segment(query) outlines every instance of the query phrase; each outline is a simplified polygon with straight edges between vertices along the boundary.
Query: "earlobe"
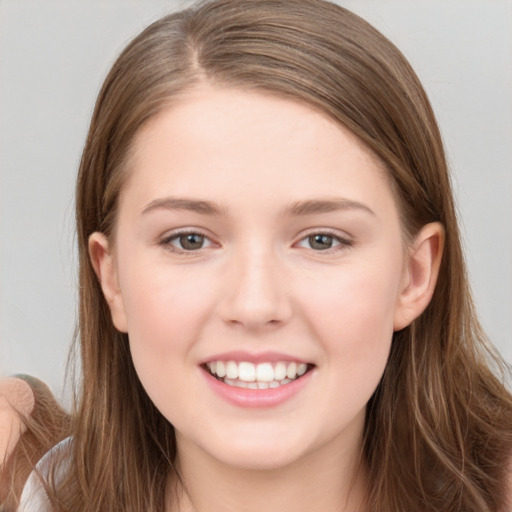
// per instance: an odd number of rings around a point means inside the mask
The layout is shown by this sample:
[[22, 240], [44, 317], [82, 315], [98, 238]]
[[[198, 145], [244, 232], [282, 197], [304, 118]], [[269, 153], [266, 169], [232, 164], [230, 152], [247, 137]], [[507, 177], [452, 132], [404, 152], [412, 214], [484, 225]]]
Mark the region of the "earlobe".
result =
[[437, 281], [443, 252], [445, 233], [441, 223], [436, 222], [427, 224], [419, 231], [409, 252], [404, 270], [404, 279], [398, 300], [394, 321], [394, 330], [398, 331], [406, 327], [423, 312], [428, 305], [433, 295]]
[[127, 332], [127, 326], [125, 310], [122, 296], [118, 281], [114, 258], [107, 238], [103, 233], [95, 232], [89, 238], [88, 244], [89, 254], [92, 265], [100, 283], [104, 296], [110, 309], [113, 322], [116, 328], [122, 332]]

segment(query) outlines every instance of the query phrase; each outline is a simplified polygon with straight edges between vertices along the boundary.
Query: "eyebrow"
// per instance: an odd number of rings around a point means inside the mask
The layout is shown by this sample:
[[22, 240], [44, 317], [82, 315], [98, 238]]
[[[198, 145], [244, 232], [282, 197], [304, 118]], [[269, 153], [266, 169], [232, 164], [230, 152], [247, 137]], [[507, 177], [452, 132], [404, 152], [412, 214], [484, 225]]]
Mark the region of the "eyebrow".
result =
[[195, 200], [184, 198], [179, 198], [167, 197], [165, 198], [156, 199], [152, 201], [143, 209], [142, 214], [146, 214], [155, 210], [161, 209], [170, 210], [183, 210], [190, 211], [205, 215], [210, 215], [219, 216], [226, 213], [218, 206], [212, 202], [204, 200]]
[[[356, 201], [342, 198], [336, 198], [334, 199], [316, 199], [300, 201], [293, 203], [285, 209], [284, 214], [290, 216], [304, 216], [322, 213], [328, 213], [343, 210], [357, 209], [375, 216], [374, 211], [364, 204]], [[158, 209], [171, 210], [182, 210], [191, 211], [199, 214], [206, 215], [217, 216], [226, 215], [226, 211], [213, 202], [205, 200], [198, 200], [183, 198], [166, 197], [153, 200], [143, 209], [142, 214], [144, 215]]]
[[350, 210], [354, 209], [363, 211], [372, 215], [376, 215], [374, 211], [364, 204], [356, 201], [342, 198], [335, 198], [323, 200], [319, 199], [301, 201], [294, 203], [288, 208], [287, 208], [285, 213], [292, 216], [302, 216], [323, 213], [328, 213], [343, 210]]

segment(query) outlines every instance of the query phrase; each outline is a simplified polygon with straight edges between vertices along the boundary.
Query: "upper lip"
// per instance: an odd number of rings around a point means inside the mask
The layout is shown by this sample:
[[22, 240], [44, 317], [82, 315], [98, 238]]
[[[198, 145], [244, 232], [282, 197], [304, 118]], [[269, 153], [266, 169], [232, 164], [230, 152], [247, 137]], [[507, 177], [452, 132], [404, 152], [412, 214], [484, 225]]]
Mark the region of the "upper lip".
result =
[[310, 362], [300, 357], [294, 355], [272, 351], [269, 351], [254, 353], [243, 351], [230, 351], [213, 355], [201, 361], [201, 365], [214, 361], [225, 361], [246, 362], [250, 362], [255, 364], [267, 362], [282, 362], [280, 361], [303, 363], [307, 363], [311, 364]]

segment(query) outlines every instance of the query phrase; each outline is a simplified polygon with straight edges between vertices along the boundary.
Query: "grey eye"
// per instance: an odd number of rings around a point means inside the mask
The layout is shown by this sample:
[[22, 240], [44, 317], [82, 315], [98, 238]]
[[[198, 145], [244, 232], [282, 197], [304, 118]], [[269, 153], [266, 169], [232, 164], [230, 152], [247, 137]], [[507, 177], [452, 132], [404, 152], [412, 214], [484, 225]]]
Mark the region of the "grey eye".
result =
[[159, 244], [171, 252], [179, 254], [183, 254], [202, 251], [202, 250], [215, 247], [216, 245], [208, 236], [192, 230], [188, 231], [182, 231], [171, 234], [163, 239]]
[[332, 248], [335, 243], [339, 243], [334, 237], [329, 235], [323, 234], [315, 234], [307, 237], [308, 243], [311, 248], [315, 250], [326, 250]]
[[180, 248], [189, 251], [197, 250], [203, 248], [205, 241], [205, 237], [197, 233], [189, 233], [185, 234], [179, 235], [176, 239], [179, 243]]

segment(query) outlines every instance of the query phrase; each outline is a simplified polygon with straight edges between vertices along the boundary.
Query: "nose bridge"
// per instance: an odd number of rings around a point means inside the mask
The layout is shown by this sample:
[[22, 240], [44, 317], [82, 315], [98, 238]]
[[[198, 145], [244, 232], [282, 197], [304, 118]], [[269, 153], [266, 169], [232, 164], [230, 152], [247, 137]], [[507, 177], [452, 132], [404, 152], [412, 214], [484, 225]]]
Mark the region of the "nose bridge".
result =
[[242, 244], [234, 251], [232, 260], [230, 263], [232, 279], [229, 280], [229, 289], [226, 294], [223, 307], [224, 319], [232, 323], [242, 324], [249, 328], [257, 328], [261, 326], [280, 323], [286, 320], [291, 312], [291, 307], [284, 283], [284, 269], [280, 258], [272, 248], [270, 243], [264, 244], [253, 240], [248, 243]]

